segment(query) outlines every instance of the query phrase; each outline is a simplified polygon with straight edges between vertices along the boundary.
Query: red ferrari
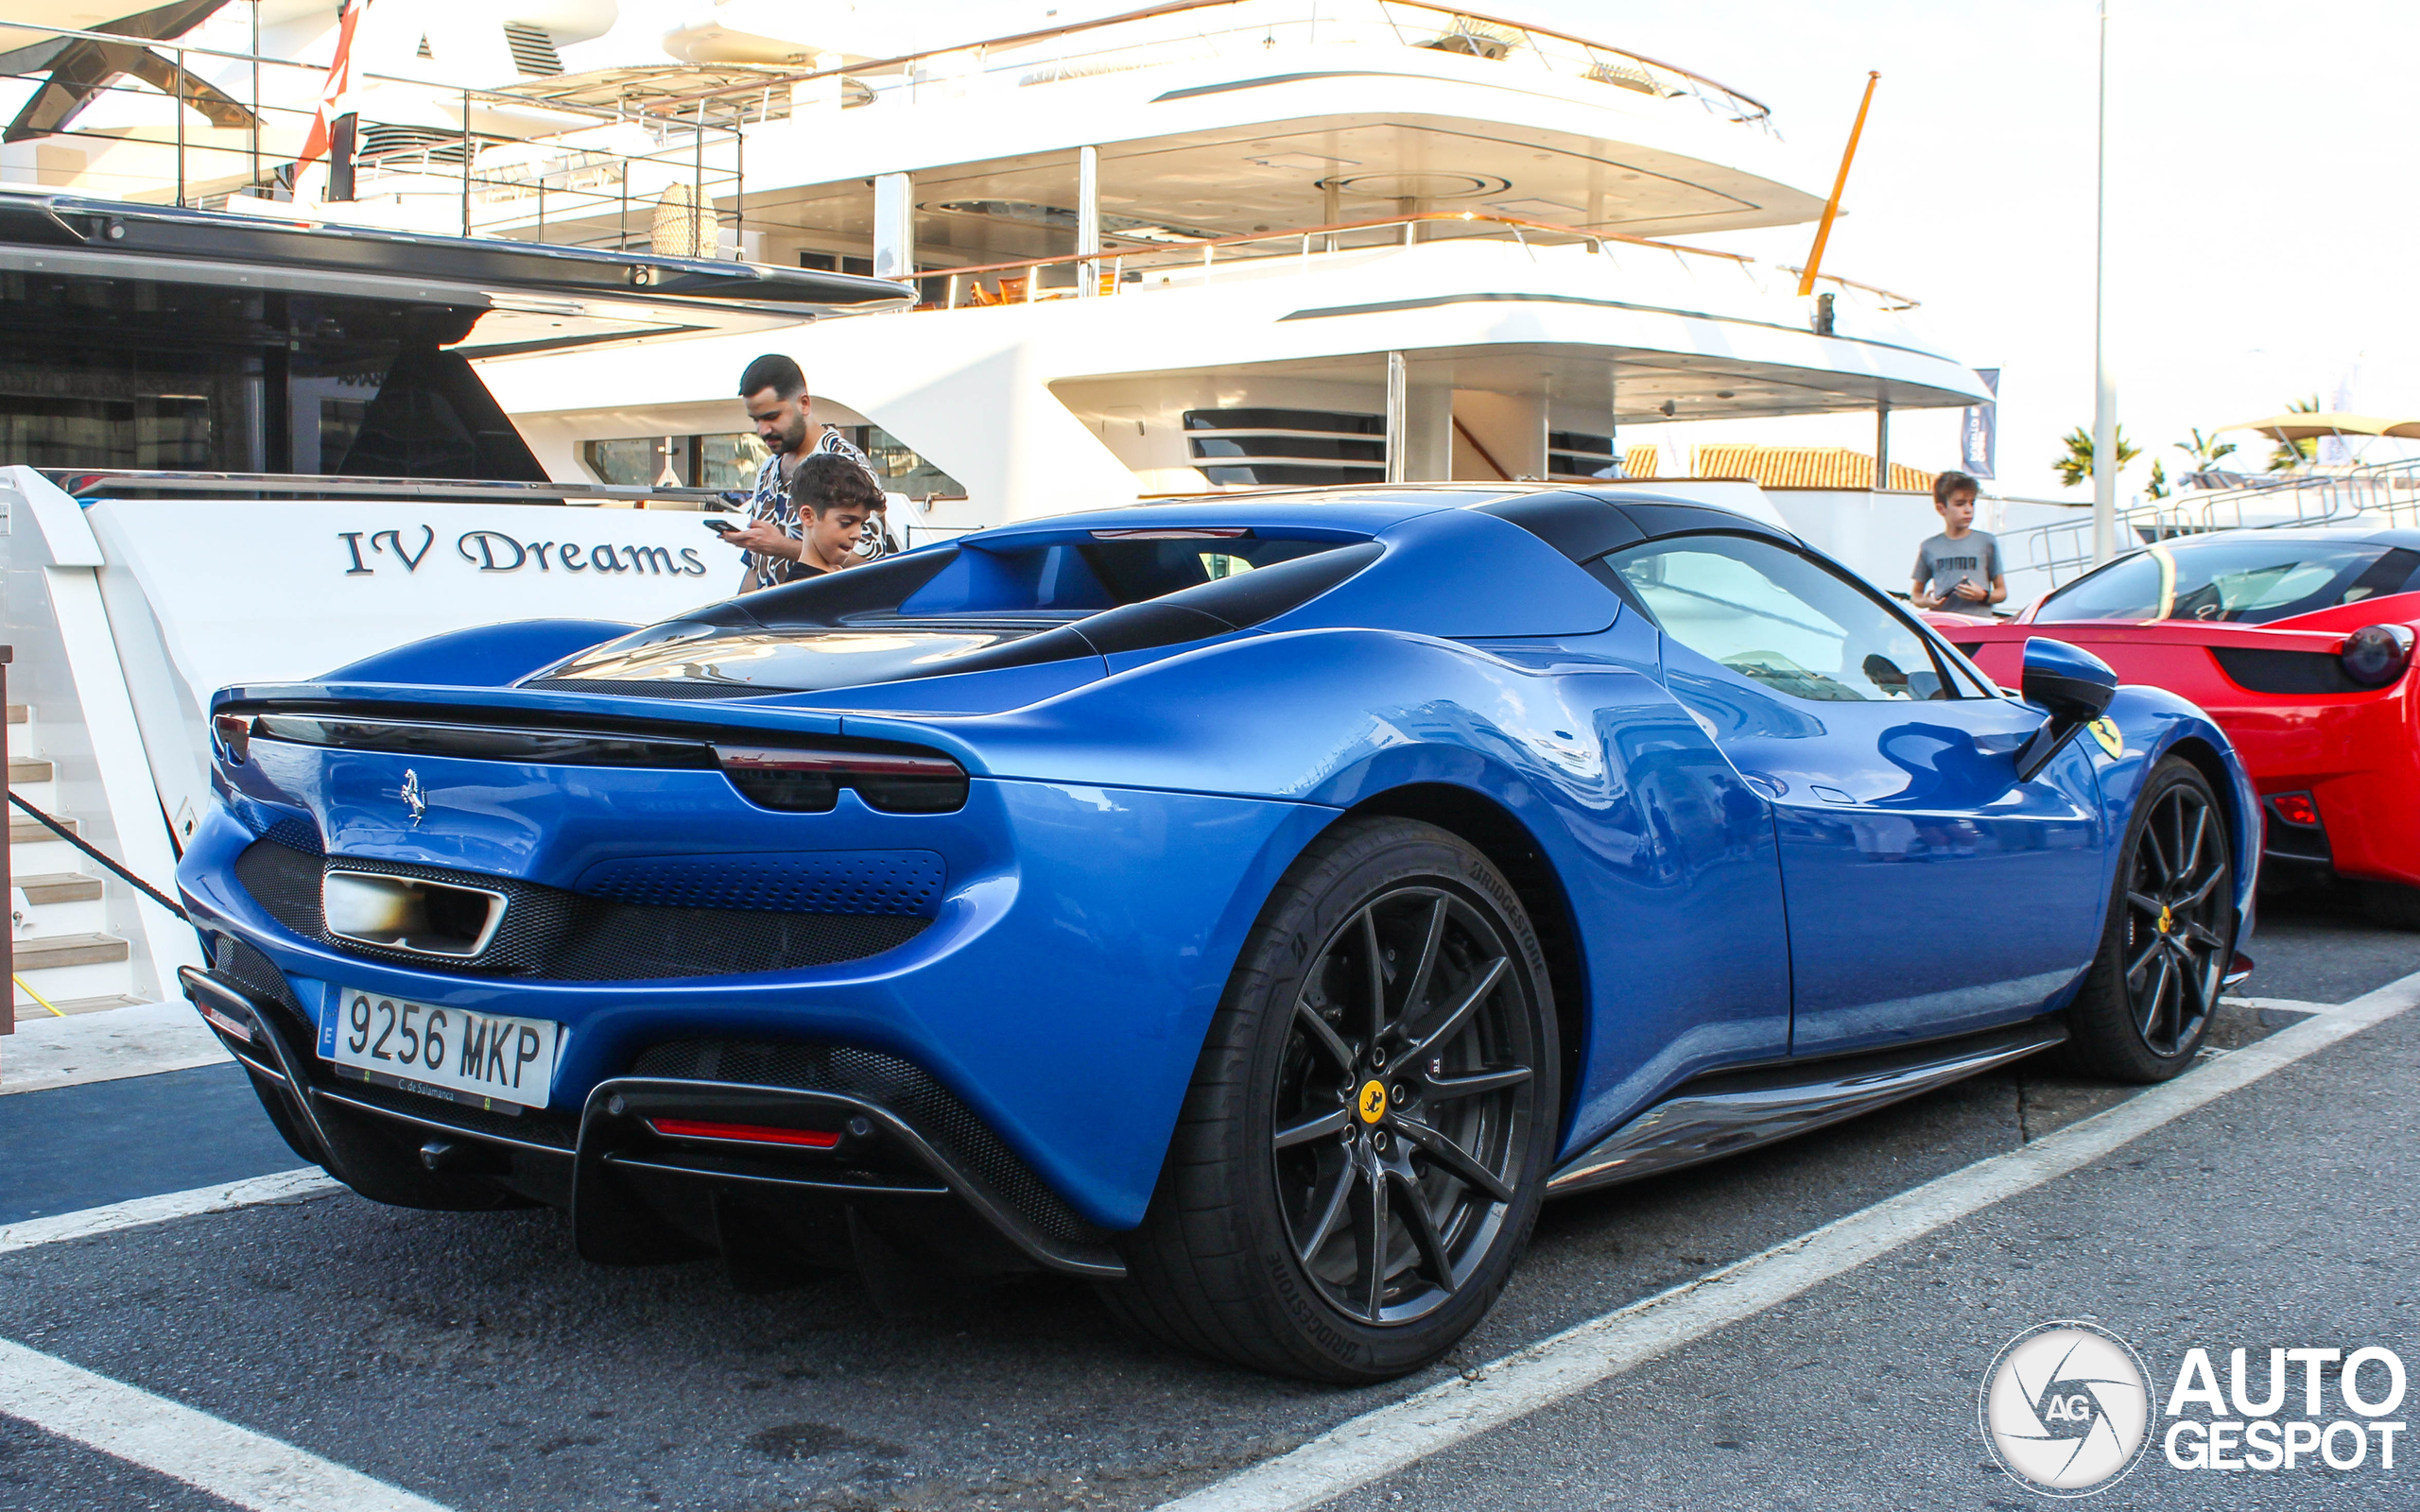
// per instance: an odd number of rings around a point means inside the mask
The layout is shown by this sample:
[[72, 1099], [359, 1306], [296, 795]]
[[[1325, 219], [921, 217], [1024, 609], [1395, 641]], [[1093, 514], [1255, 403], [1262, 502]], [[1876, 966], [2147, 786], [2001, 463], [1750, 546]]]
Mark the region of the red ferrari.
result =
[[2167, 688], [2201, 705], [2231, 737], [2264, 802], [2264, 874], [2283, 878], [2332, 872], [2360, 885], [2366, 912], [2378, 922], [2420, 930], [2420, 691], [2412, 649], [2420, 625], [2420, 529], [2272, 529], [2219, 532], [2156, 544], [2115, 560], [2045, 596], [2009, 623], [1941, 612], [1927, 617], [1987, 673], [2011, 687], [2019, 679], [2023, 641], [2040, 634], [2084, 647], [2112, 664], [2124, 681]]

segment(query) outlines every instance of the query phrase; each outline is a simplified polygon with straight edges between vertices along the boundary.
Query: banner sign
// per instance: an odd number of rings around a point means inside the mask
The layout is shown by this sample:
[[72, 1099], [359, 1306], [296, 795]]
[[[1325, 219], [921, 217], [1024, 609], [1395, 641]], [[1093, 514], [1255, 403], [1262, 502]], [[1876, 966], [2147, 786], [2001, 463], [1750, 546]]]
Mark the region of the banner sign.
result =
[[[1996, 423], [1996, 400], [1964, 409], [1962, 428], [1962, 470], [1980, 480], [1994, 479]], [[1988, 390], [1996, 396], [2001, 369], [1975, 369]]]

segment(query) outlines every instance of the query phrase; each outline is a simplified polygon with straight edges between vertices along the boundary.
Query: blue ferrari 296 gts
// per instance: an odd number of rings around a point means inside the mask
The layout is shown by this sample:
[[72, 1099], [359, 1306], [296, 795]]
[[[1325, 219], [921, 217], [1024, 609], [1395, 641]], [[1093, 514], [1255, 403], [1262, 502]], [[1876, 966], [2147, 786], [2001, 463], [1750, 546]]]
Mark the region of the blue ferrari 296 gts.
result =
[[1399, 1376], [1444, 1353], [1493, 1305], [1545, 1199], [1675, 1168], [1811, 1128], [2055, 1045], [2100, 1075], [2152, 1082], [2188, 1065], [2240, 960], [2259, 838], [2258, 808], [2225, 737], [2198, 709], [2051, 640], [2031, 642], [2012, 696], [1910, 614], [1785, 532], [1738, 514], [1623, 490], [1511, 485], [1348, 489], [1188, 502], [1027, 522], [720, 603], [653, 627], [545, 620], [441, 635], [296, 684], [226, 688], [211, 703], [218, 806], [191, 839], [179, 878], [212, 964], [182, 978], [295, 1150], [375, 1201], [431, 1209], [563, 1209], [582, 1256], [608, 1264], [719, 1256], [736, 1286], [771, 1289], [819, 1265], [856, 1266], [881, 1302], [1037, 1266], [1093, 1278], [1116, 1313], [1157, 1338], [1262, 1369], [1346, 1383]]

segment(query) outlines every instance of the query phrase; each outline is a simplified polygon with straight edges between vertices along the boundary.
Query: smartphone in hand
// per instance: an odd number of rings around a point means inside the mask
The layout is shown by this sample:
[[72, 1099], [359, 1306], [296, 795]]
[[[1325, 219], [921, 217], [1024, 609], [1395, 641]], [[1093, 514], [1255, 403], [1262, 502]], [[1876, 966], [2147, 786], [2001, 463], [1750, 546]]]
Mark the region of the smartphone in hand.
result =
[[740, 528], [728, 520], [710, 516], [700, 522], [705, 527], [721, 535], [731, 535]]

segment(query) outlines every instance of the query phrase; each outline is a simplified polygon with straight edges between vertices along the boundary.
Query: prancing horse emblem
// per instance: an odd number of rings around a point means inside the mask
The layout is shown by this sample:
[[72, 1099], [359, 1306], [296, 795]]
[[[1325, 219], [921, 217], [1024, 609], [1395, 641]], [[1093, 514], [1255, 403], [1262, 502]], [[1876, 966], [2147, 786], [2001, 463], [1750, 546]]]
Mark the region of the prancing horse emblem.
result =
[[420, 780], [415, 769], [406, 769], [400, 794], [402, 799], [409, 811], [411, 824], [415, 827], [420, 824], [424, 816], [426, 804]]

